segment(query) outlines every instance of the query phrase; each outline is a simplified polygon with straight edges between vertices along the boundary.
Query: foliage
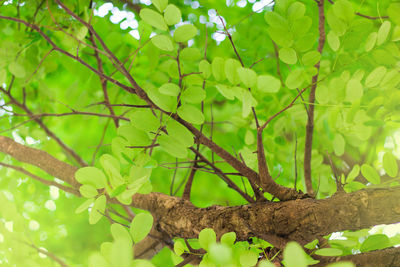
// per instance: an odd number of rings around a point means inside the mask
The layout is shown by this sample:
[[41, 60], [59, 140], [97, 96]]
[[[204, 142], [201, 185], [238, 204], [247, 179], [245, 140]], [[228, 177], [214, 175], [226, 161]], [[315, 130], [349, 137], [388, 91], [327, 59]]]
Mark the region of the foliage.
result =
[[[310, 1], [278, 0], [255, 11], [253, 1], [181, 1], [153, 0], [151, 5], [129, 1], [114, 1], [113, 15], [100, 16], [100, 10], [111, 3], [100, 1], [26, 1], [0, 1], [0, 99], [1, 133], [24, 145], [36, 148], [79, 168], [74, 177], [80, 185], [66, 193], [61, 186], [69, 186], [63, 178], [56, 179], [40, 166], [25, 164], [6, 153], [0, 153], [0, 263], [11, 266], [54, 266], [64, 261], [73, 266], [173, 266], [193, 255], [200, 255], [199, 266], [273, 266], [272, 262], [280, 261], [286, 266], [305, 266], [317, 263], [315, 255], [333, 257], [388, 248], [399, 244], [398, 234], [373, 233], [367, 229], [341, 232], [343, 239], [326, 236], [329, 247], [317, 240], [304, 246], [292, 241], [280, 248], [262, 236], [254, 236], [248, 240], [238, 240], [235, 232], [217, 233], [211, 228], [203, 229], [196, 237], [170, 236], [171, 242], [150, 260], [139, 259], [134, 253], [144, 239], [155, 235], [160, 218], [136, 204], [134, 197], [159, 192], [191, 201], [197, 207], [246, 205], [250, 202], [267, 203], [312, 197], [323, 199], [338, 193], [351, 193], [365, 188], [392, 187], [398, 185], [399, 130], [400, 38], [399, 3], [391, 1]], [[128, 10], [138, 24], [133, 33], [113, 21], [122, 9]], [[353, 266], [352, 262], [341, 262], [331, 266]], [[31, 181], [33, 176], [42, 178], [41, 183]]]

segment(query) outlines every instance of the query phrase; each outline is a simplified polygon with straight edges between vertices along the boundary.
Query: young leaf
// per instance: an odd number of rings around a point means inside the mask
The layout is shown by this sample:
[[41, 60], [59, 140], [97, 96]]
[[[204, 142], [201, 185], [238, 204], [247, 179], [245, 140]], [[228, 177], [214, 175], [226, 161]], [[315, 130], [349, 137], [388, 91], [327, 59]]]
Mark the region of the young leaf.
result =
[[367, 52], [371, 51], [374, 47], [376, 43], [377, 39], [377, 32], [372, 32], [372, 34], [371, 32], [367, 38], [365, 45], [365, 51]]
[[158, 138], [158, 140], [161, 148], [166, 152], [172, 156], [178, 158], [186, 158], [187, 156], [187, 147], [180, 142], [176, 139], [168, 135], [163, 135]]
[[378, 31], [377, 38], [377, 45], [379, 45], [383, 44], [386, 40], [390, 31], [391, 27], [391, 25], [390, 21], [384, 21]]
[[96, 224], [102, 217], [104, 213], [106, 205], [106, 199], [105, 195], [102, 195], [96, 199], [92, 208], [90, 211], [89, 218], [89, 223], [92, 224]]
[[151, 214], [147, 213], [138, 213], [134, 218], [131, 223], [130, 228], [130, 233], [132, 237], [134, 242], [137, 243], [147, 236], [147, 235], [150, 231], [153, 225], [153, 217]]
[[198, 48], [186, 47], [180, 51], [180, 59], [183, 60], [192, 61], [196, 61], [200, 59], [201, 58], [201, 54], [199, 49]]
[[12, 61], [8, 66], [9, 71], [16, 77], [18, 78], [22, 78], [25, 77], [26, 73], [24, 66], [14, 61]]
[[367, 164], [363, 164], [361, 167], [361, 172], [364, 177], [365, 178], [370, 182], [374, 184], [379, 184], [380, 182], [380, 177], [377, 171], [371, 166]]
[[216, 243], [216, 235], [213, 229], [209, 228], [206, 228], [200, 231], [198, 240], [201, 247], [208, 251], [210, 245]]
[[346, 88], [346, 100], [353, 103], [354, 102], [360, 99], [363, 95], [363, 90], [362, 85], [359, 80], [354, 79], [350, 79], [347, 83]]
[[345, 141], [342, 135], [340, 134], [336, 134], [333, 141], [333, 147], [334, 151], [337, 156], [342, 156], [344, 154], [345, 148]]
[[339, 249], [335, 248], [323, 248], [315, 251], [315, 254], [321, 256], [332, 256], [330, 257], [337, 256], [341, 256], [343, 253], [343, 251]]
[[209, 251], [209, 255], [211, 260], [216, 263], [220, 266], [224, 266], [232, 260], [232, 249], [226, 245], [224, 244], [215, 243], [210, 245]]
[[131, 263], [133, 256], [133, 250], [130, 242], [126, 239], [118, 239], [113, 242], [111, 252], [111, 266], [126, 267], [131, 267]]
[[78, 182], [82, 184], [90, 185], [97, 189], [100, 189], [105, 187], [106, 183], [106, 178], [103, 172], [99, 169], [95, 167], [82, 167], [84, 168], [80, 168], [75, 174], [75, 177]]
[[192, 146], [194, 142], [194, 138], [192, 133], [185, 127], [179, 123], [172, 119], [171, 119], [167, 122], [166, 126], [167, 132], [174, 138], [179, 142], [186, 147]]
[[173, 37], [176, 42], [186, 42], [191, 39], [195, 37], [197, 34], [197, 29], [194, 25], [190, 24], [186, 24], [177, 28], [174, 33]]
[[76, 208], [75, 213], [78, 214], [88, 209], [91, 204], [96, 200], [92, 198], [93, 199], [88, 199], [79, 206]]
[[158, 48], [165, 51], [173, 51], [174, 47], [171, 38], [165, 35], [160, 34], [155, 36], [151, 38], [151, 40], [154, 45]]
[[112, 223], [110, 227], [111, 234], [114, 240], [121, 239], [127, 240], [129, 244], [130, 242], [130, 246], [132, 246], [132, 241], [131, 236], [129, 232], [125, 227], [120, 224], [116, 223]]
[[134, 112], [130, 117], [131, 124], [135, 127], [146, 132], [156, 131], [160, 125], [159, 119], [156, 117], [154, 115], [149, 109], [142, 109]]
[[247, 68], [246, 68], [241, 67], [237, 69], [238, 74], [245, 87], [249, 88], [254, 86], [256, 84], [257, 80], [257, 75], [254, 70]]
[[234, 100], [235, 94], [234, 96], [234, 91], [231, 89], [233, 88], [222, 84], [218, 84], [215, 86], [220, 93], [226, 98], [230, 100]]
[[304, 81], [304, 70], [302, 69], [296, 69], [291, 71], [286, 79], [285, 83], [288, 88], [291, 89], [300, 88]]
[[205, 118], [204, 117], [203, 113], [196, 107], [192, 105], [186, 104], [184, 104], [178, 108], [177, 112], [180, 117], [189, 122], [195, 124], [201, 124], [203, 123]]
[[167, 32], [168, 28], [166, 24], [162, 15], [161, 15], [157, 12], [148, 8], [142, 8], [139, 15], [141, 19], [142, 19], [147, 23], [156, 28]]
[[339, 1], [335, 1], [334, 5], [332, 7], [334, 14], [339, 18], [343, 20], [348, 22], [352, 20], [354, 16], [354, 12], [355, 13], [353, 8], [351, 2], [350, 2], [346, 0], [337, 0]]
[[304, 16], [306, 9], [304, 4], [300, 2], [293, 2], [289, 7], [287, 11], [287, 17], [292, 21], [302, 18]]
[[382, 66], [380, 66], [376, 68], [367, 76], [365, 83], [366, 86], [369, 87], [373, 87], [377, 86], [385, 75], [387, 70], [386, 67]]
[[225, 73], [228, 80], [231, 84], [235, 85], [239, 83], [240, 81], [240, 79], [237, 72], [237, 69], [241, 67], [241, 65], [239, 61], [235, 59], [230, 58], [225, 61]]
[[278, 92], [281, 86], [281, 83], [279, 79], [273, 76], [269, 75], [259, 75], [257, 81], [257, 85], [258, 89], [262, 92], [270, 93], [274, 93]]
[[279, 50], [279, 57], [281, 61], [284, 61], [282, 62], [292, 65], [290, 64], [295, 64], [297, 61], [297, 56], [296, 51], [292, 48], [286, 48], [284, 47]]
[[397, 160], [393, 155], [391, 152], [386, 152], [383, 157], [383, 167], [385, 171], [388, 175], [392, 177], [396, 177], [398, 172], [398, 167]]
[[153, 0], [151, 1], [154, 6], [160, 11], [158, 12], [163, 12], [166, 7], [168, 4], [168, 0]]
[[357, 164], [353, 166], [353, 168], [348, 175], [346, 179], [346, 183], [350, 183], [351, 182], [358, 176], [360, 172], [360, 168], [358, 164]]
[[182, 101], [196, 104], [201, 103], [206, 97], [206, 93], [204, 89], [198, 86], [190, 86], [184, 90], [181, 96]]
[[363, 252], [367, 252], [369, 251], [383, 249], [390, 246], [391, 246], [390, 243], [389, 237], [383, 234], [376, 234], [368, 237], [362, 244], [360, 248], [360, 251]]
[[174, 96], [178, 96], [180, 92], [180, 90], [179, 86], [173, 83], [165, 83], [167, 84], [163, 84], [159, 89], [159, 92], [165, 95]]
[[169, 25], [173, 25], [179, 23], [181, 20], [181, 13], [180, 9], [176, 6], [172, 4], [170, 4], [165, 8], [164, 13], [164, 18], [165, 22]]
[[82, 196], [86, 198], [94, 198], [98, 193], [95, 187], [94, 187], [90, 185], [84, 185], [80, 186], [79, 190]]
[[302, 57], [302, 61], [304, 65], [309, 66], [313, 66], [317, 64], [320, 61], [321, 55], [318, 51], [312, 51], [305, 53]]
[[387, 12], [391, 20], [397, 24], [398, 25], [400, 25], [400, 16], [399, 18], [400, 10], [400, 3], [396, 2], [394, 2], [390, 4], [387, 9]]
[[340, 46], [340, 42], [339, 38], [335, 32], [334, 31], [330, 31], [327, 36], [327, 41], [332, 50], [336, 52], [339, 48]]
[[241, 251], [240, 254], [239, 259], [241, 266], [247, 267], [254, 266], [257, 264], [258, 258], [258, 254], [251, 250], [243, 250], [245, 251]]
[[206, 79], [210, 77], [211, 75], [211, 67], [210, 63], [206, 60], [204, 60], [204, 59], [200, 61], [199, 66], [199, 72], [201, 72], [203, 77]]
[[298, 243], [291, 241], [286, 246], [283, 253], [285, 265], [287, 267], [305, 267], [308, 265], [306, 255], [302, 248]]
[[223, 81], [225, 78], [225, 62], [223, 58], [219, 57], [215, 57], [213, 60], [211, 65], [212, 69], [212, 73], [216, 81]]
[[228, 245], [228, 246], [232, 246], [236, 240], [236, 233], [234, 232], [230, 232], [223, 234], [221, 238], [221, 243]]

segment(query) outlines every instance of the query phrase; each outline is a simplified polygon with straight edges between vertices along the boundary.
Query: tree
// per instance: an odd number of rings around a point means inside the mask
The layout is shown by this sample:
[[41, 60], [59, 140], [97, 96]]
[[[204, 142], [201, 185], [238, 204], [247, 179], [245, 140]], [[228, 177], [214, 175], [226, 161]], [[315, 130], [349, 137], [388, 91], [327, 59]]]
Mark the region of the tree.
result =
[[153, 0], [151, 5], [145, 1], [59, 1], [8, 0], [0, 2], [0, 105], [1, 109], [0, 142], [0, 201], [0, 262], [6, 266], [187, 266], [193, 265], [208, 266], [324, 266], [335, 261], [331, 266], [400, 266], [399, 231], [397, 225], [379, 226], [400, 221], [398, 167], [399, 149], [400, 19], [400, 3], [392, 1], [317, 0], [313, 1], [280, 0], [269, 3], [250, 1], [177, 1]]

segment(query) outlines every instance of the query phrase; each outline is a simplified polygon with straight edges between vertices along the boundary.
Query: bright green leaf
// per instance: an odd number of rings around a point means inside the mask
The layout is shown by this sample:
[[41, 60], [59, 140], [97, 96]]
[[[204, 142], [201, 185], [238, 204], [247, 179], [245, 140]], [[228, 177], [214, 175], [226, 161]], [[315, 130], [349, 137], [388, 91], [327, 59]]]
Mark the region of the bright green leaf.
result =
[[223, 266], [231, 261], [233, 255], [232, 250], [229, 246], [228, 246], [224, 244], [214, 243], [209, 246], [209, 255], [211, 260], [216, 263], [222, 266]]
[[254, 266], [257, 264], [258, 258], [259, 255], [253, 251], [251, 250], [243, 250], [245, 251], [241, 251], [240, 254], [239, 259], [241, 266], [247, 267], [248, 266]]
[[94, 188], [99, 189], [104, 188], [106, 184], [106, 178], [103, 172], [99, 169], [95, 167], [85, 167], [78, 169], [79, 170], [75, 173], [75, 177], [78, 182], [82, 184], [92, 185]]
[[352, 169], [348, 175], [346, 179], [346, 183], [352, 182], [359, 174], [360, 172], [360, 167], [357, 163], [356, 165], [354, 165]]
[[142, 19], [147, 23], [156, 28], [167, 32], [168, 28], [166, 24], [162, 15], [161, 15], [157, 12], [148, 8], [142, 8], [139, 15], [141, 19]]
[[305, 5], [303, 3], [299, 2], [293, 2], [289, 7], [287, 11], [287, 17], [292, 21], [302, 18], [304, 16], [306, 9]]
[[369, 251], [383, 249], [387, 247], [391, 246], [388, 236], [387, 236], [383, 234], [377, 234], [367, 237], [367, 238], [362, 244], [360, 248], [360, 251], [363, 252], [367, 252]]
[[373, 87], [377, 86], [385, 75], [387, 70], [386, 67], [382, 66], [380, 66], [376, 68], [367, 76], [365, 83], [366, 86], [369, 87]]
[[25, 77], [26, 73], [24, 66], [17, 62], [13, 61], [8, 66], [9, 71], [16, 77], [18, 78], [22, 78]]
[[228, 80], [231, 84], [235, 85], [239, 83], [240, 83], [240, 79], [238, 73], [237, 74], [237, 69], [241, 67], [241, 65], [239, 61], [235, 59], [230, 58], [225, 61], [225, 73]]
[[88, 184], [80, 186], [79, 191], [83, 197], [88, 198], [94, 198], [98, 193], [96, 189], [96, 188], [91, 185], [86, 185]]
[[91, 204], [94, 203], [94, 199], [92, 198], [93, 199], [88, 199], [79, 206], [76, 208], [75, 213], [78, 214], [88, 209]]
[[90, 211], [89, 218], [89, 223], [91, 224], [95, 224], [102, 218], [105, 211], [106, 205], [106, 199], [105, 195], [102, 195], [96, 199], [92, 208]]
[[219, 57], [215, 57], [212, 62], [211, 65], [212, 69], [212, 73], [216, 81], [223, 81], [225, 78], [225, 62], [223, 58]]
[[390, 152], [386, 152], [383, 157], [383, 167], [385, 171], [388, 175], [392, 177], [396, 177], [398, 172], [398, 166], [396, 157]]
[[169, 25], [173, 25], [179, 23], [181, 20], [181, 13], [180, 9], [176, 6], [172, 4], [170, 4], [165, 8], [164, 13], [164, 18], [165, 22]]
[[197, 29], [194, 25], [190, 24], [186, 24], [178, 27], [175, 31], [173, 37], [176, 42], [186, 42], [191, 39], [195, 37], [197, 34]]
[[187, 156], [187, 147], [175, 138], [168, 135], [163, 135], [158, 138], [158, 140], [161, 148], [166, 152], [172, 156], [178, 158], [186, 158]]
[[365, 178], [370, 182], [374, 184], [379, 184], [380, 182], [380, 177], [377, 171], [371, 166], [367, 164], [363, 164], [361, 167], [361, 172], [364, 177]]
[[182, 101], [186, 102], [191, 103], [197, 104], [202, 102], [206, 97], [206, 93], [204, 89], [198, 86], [192, 86], [187, 88], [183, 91], [183, 92], [181, 96]]
[[223, 234], [221, 238], [221, 243], [228, 245], [228, 246], [232, 246], [236, 240], [236, 233], [234, 232], [230, 232]]
[[203, 77], [207, 79], [208, 78], [211, 76], [211, 67], [210, 63], [206, 60], [201, 60], [199, 64], [199, 70], [202, 74]]
[[159, 89], [159, 92], [165, 95], [174, 96], [178, 96], [180, 92], [180, 90], [179, 86], [173, 83], [165, 83], [167, 84], [163, 84]]
[[279, 79], [273, 76], [269, 75], [259, 75], [257, 81], [257, 86], [260, 91], [268, 93], [274, 93], [278, 92], [281, 86], [281, 83]]
[[279, 49], [279, 56], [280, 60], [281, 60], [286, 63], [292, 65], [290, 64], [295, 64], [297, 61], [297, 56], [296, 51], [292, 48], [284, 48], [286, 47]]
[[170, 37], [169, 36], [158, 34], [160, 35], [153, 36], [151, 40], [154, 45], [158, 48], [165, 51], [173, 51], [174, 48], [173, 43]]
[[315, 251], [315, 254], [321, 256], [332, 256], [330, 257], [337, 256], [341, 256], [343, 253], [343, 251], [339, 249], [335, 248], [323, 248]]
[[213, 229], [209, 228], [206, 228], [200, 231], [198, 240], [201, 247], [208, 251], [210, 245], [216, 243], [216, 235]]
[[298, 243], [291, 241], [286, 246], [283, 253], [285, 265], [287, 267], [306, 267], [307, 265], [307, 260], [306, 255], [302, 248]]
[[222, 84], [218, 84], [215, 86], [220, 93], [226, 98], [230, 100], [233, 100], [234, 98], [234, 92], [231, 87]]
[[135, 216], [130, 225], [130, 233], [132, 237], [134, 242], [137, 243], [147, 236], [151, 229], [152, 229], [153, 223], [153, 217], [151, 214], [147, 213], [140, 213]]
[[291, 71], [286, 79], [285, 83], [288, 88], [291, 89], [300, 88], [302, 85], [304, 81], [304, 70], [302, 69], [296, 69]]
[[151, 1], [154, 6], [160, 11], [158, 12], [163, 12], [165, 8], [166, 8], [168, 4], [168, 0], [153, 0]]
[[238, 74], [245, 87], [250, 88], [254, 86], [256, 84], [257, 80], [257, 75], [255, 71], [251, 69], [242, 67], [241, 67], [237, 69]]
[[389, 34], [391, 27], [391, 23], [388, 21], [384, 21], [378, 31], [377, 36], [377, 45], [379, 45], [383, 44], [386, 40]]
[[336, 134], [333, 141], [333, 147], [334, 151], [337, 156], [342, 156], [344, 154], [345, 148], [345, 141], [342, 135], [340, 134]]
[[333, 51], [338, 51], [338, 50], [340, 46], [340, 42], [339, 38], [335, 32], [334, 31], [330, 31], [327, 36], [327, 41], [329, 45]]
[[317, 64], [320, 60], [321, 56], [319, 52], [317, 51], [312, 51], [305, 53], [302, 57], [302, 61], [304, 65], [309, 66], [313, 66]]

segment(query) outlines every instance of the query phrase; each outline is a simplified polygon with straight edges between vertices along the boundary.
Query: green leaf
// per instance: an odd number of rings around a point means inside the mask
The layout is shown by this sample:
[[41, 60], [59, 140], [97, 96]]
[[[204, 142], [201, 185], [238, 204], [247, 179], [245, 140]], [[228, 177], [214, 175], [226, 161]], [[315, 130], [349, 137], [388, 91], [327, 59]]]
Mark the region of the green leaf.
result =
[[219, 265], [223, 266], [231, 261], [233, 256], [232, 249], [226, 245], [224, 244], [214, 243], [209, 246], [209, 256], [212, 261]]
[[153, 217], [151, 214], [147, 213], [138, 213], [134, 218], [131, 223], [130, 228], [130, 233], [132, 237], [134, 242], [137, 243], [139, 242], [146, 237], [152, 228], [153, 224]]
[[387, 14], [388, 14], [390, 18], [395, 24], [400, 25], [400, 16], [399, 18], [400, 10], [400, 3], [396, 2], [394, 2], [390, 4], [387, 9]]
[[208, 78], [211, 76], [211, 67], [210, 63], [206, 60], [204, 60], [204, 59], [200, 61], [199, 66], [199, 72], [201, 72], [203, 77], [207, 79]]
[[258, 267], [276, 267], [276, 265], [271, 262], [266, 260], [263, 260], [259, 262]]
[[168, 28], [166, 24], [162, 15], [161, 15], [157, 12], [148, 8], [142, 8], [139, 15], [142, 20], [154, 27], [161, 30], [166, 31], [168, 30]]
[[328, 23], [332, 30], [339, 36], [343, 36], [346, 32], [348, 27], [346, 23], [343, 20], [336, 16], [334, 12], [333, 13], [333, 8], [330, 8], [328, 11], [326, 16], [327, 20]]
[[302, 57], [302, 61], [304, 65], [309, 66], [313, 66], [317, 64], [320, 61], [321, 55], [318, 51], [312, 51], [305, 53]]
[[194, 61], [198, 61], [201, 57], [200, 51], [198, 48], [186, 47], [180, 51], [180, 58], [181, 60]]
[[357, 163], [356, 165], [354, 165], [352, 169], [348, 175], [346, 179], [346, 183], [352, 182], [359, 174], [360, 172], [360, 167]]
[[204, 116], [200, 110], [196, 107], [192, 105], [186, 104], [184, 104], [178, 108], [177, 112], [180, 117], [189, 122], [195, 124], [202, 124], [204, 121]]
[[208, 251], [210, 246], [211, 245], [215, 243], [216, 243], [216, 235], [213, 229], [209, 228], [206, 228], [200, 231], [198, 240], [201, 247]]
[[254, 97], [253, 97], [251, 92], [247, 90], [243, 90], [242, 101], [242, 115], [243, 117], [247, 117], [250, 113], [251, 111], [251, 107], [255, 107], [257, 104], [257, 102]]
[[332, 7], [334, 14], [339, 18], [343, 20], [348, 22], [352, 20], [354, 16], [354, 12], [355, 13], [351, 3], [349, 1], [345, 0], [337, 0], [339, 1], [335, 1], [334, 5]]
[[101, 214], [104, 214], [106, 206], [106, 199], [105, 195], [102, 195], [96, 199], [92, 208], [90, 211], [89, 218], [89, 223], [91, 224], [95, 224], [104, 216]]
[[232, 246], [236, 240], [236, 233], [234, 232], [230, 232], [223, 234], [221, 238], [221, 243], [228, 245], [228, 246]]
[[352, 103], [360, 99], [363, 95], [363, 89], [362, 85], [359, 80], [355, 79], [351, 79], [347, 82], [346, 89], [346, 100]]
[[170, 4], [165, 8], [164, 13], [164, 18], [165, 22], [169, 25], [173, 25], [179, 23], [181, 20], [181, 13], [180, 9], [176, 6], [172, 4]]
[[167, 84], [163, 84], [159, 89], [159, 92], [165, 95], [174, 96], [178, 96], [180, 92], [180, 90], [179, 86], [173, 83], [165, 83]]
[[132, 265], [129, 267], [156, 267], [153, 263], [148, 260], [140, 259], [136, 259], [132, 261]]
[[386, 152], [383, 157], [383, 167], [386, 173], [391, 177], [396, 177], [398, 172], [398, 167], [397, 160], [391, 152]]
[[361, 167], [361, 172], [365, 179], [366, 179], [370, 182], [374, 184], [379, 184], [380, 182], [380, 177], [377, 171], [371, 166], [367, 164], [363, 164]]
[[94, 187], [90, 185], [84, 185], [80, 186], [79, 190], [82, 196], [86, 198], [94, 198], [98, 193], [95, 187]]
[[177, 28], [174, 33], [173, 37], [176, 42], [186, 42], [191, 39], [195, 37], [197, 34], [197, 29], [194, 25], [190, 24], [186, 24]]
[[114, 240], [123, 239], [127, 241], [128, 241], [129, 245], [132, 246], [132, 241], [131, 236], [127, 228], [117, 223], [113, 223], [110, 227], [111, 234]]
[[235, 95], [233, 90], [231, 89], [233, 88], [222, 84], [218, 84], [215, 86], [220, 93], [226, 98], [230, 100], [234, 100]]
[[196, 104], [201, 103], [206, 97], [206, 93], [204, 89], [198, 86], [190, 86], [184, 90], [181, 96], [182, 101]]
[[172, 156], [178, 158], [186, 158], [187, 156], [187, 147], [175, 138], [168, 135], [163, 135], [158, 138], [158, 140], [161, 148], [166, 152]]
[[318, 239], [314, 239], [314, 240], [310, 242], [303, 246], [306, 248], [311, 250], [314, 249], [315, 249], [319, 242]]
[[111, 266], [126, 267], [131, 267], [131, 263], [133, 256], [133, 251], [132, 247], [130, 243], [127, 239], [118, 239], [113, 242], [113, 243], [111, 251]]
[[174, 250], [175, 254], [177, 254], [179, 256], [184, 253], [187, 249], [186, 250], [186, 246], [182, 240], [177, 240], [176, 242], [175, 240], [174, 246]]
[[323, 248], [315, 251], [315, 254], [321, 256], [332, 256], [330, 257], [337, 256], [341, 256], [343, 253], [343, 251], [339, 249], [335, 248]]
[[362, 244], [360, 248], [360, 251], [363, 252], [367, 252], [369, 251], [383, 249], [387, 247], [391, 246], [389, 238], [386, 235], [382, 234], [376, 234], [368, 237]]
[[378, 34], [376, 33], [378, 32], [372, 32], [372, 34], [371, 32], [367, 38], [365, 45], [365, 51], [367, 52], [371, 51], [374, 47], [376, 43]]
[[330, 31], [327, 36], [327, 41], [332, 50], [336, 52], [339, 48], [340, 46], [340, 42], [339, 38], [335, 32], [334, 31]]
[[291, 89], [300, 88], [302, 85], [304, 81], [304, 70], [302, 69], [296, 69], [291, 71], [286, 79], [285, 83], [288, 88]]
[[166, 127], [167, 131], [171, 137], [175, 138], [176, 140], [186, 147], [192, 146], [194, 142], [194, 138], [192, 133], [185, 127], [183, 125], [172, 119], [171, 119], [167, 122]]
[[268, 33], [273, 41], [275, 41], [279, 46], [286, 47], [290, 47], [293, 45], [294, 39], [293, 35], [288, 29], [280, 27], [269, 27], [267, 30]]
[[281, 86], [281, 83], [279, 79], [273, 76], [269, 75], [259, 75], [257, 81], [257, 86], [260, 91], [268, 93], [275, 93], [279, 91]]
[[345, 148], [345, 141], [342, 135], [340, 134], [336, 134], [333, 141], [333, 147], [334, 151], [337, 156], [342, 156], [344, 154]]
[[126, 184], [122, 184], [118, 186], [110, 193], [110, 198], [116, 197], [118, 196], [126, 190], [127, 185]]
[[159, 119], [156, 117], [154, 115], [149, 109], [142, 109], [134, 112], [130, 117], [131, 124], [135, 127], [146, 132], [156, 131], [159, 128], [160, 124]]
[[279, 49], [279, 59], [288, 64], [295, 64], [297, 61], [297, 56], [296, 51], [292, 48], [284, 48], [286, 47]]
[[90, 185], [97, 189], [100, 189], [105, 187], [106, 183], [106, 178], [103, 172], [99, 169], [95, 167], [85, 167], [78, 169], [79, 170], [75, 173], [75, 177], [78, 182], [82, 184]]
[[239, 61], [235, 59], [230, 58], [225, 61], [225, 73], [228, 80], [231, 84], [236, 85], [241, 82], [238, 74], [237, 69], [241, 67], [241, 65]]
[[166, 7], [168, 4], [168, 0], [153, 0], [151, 1], [154, 6], [160, 11], [158, 12], [163, 12]]
[[243, 250], [245, 251], [241, 251], [240, 254], [239, 259], [241, 266], [245, 267], [250, 266], [254, 266], [257, 264], [258, 258], [259, 255], [253, 251], [251, 250]]
[[369, 87], [373, 87], [377, 86], [385, 75], [387, 70], [386, 67], [382, 66], [380, 66], [376, 68], [367, 76], [365, 83], [366, 86]]
[[93, 199], [88, 199], [79, 206], [76, 208], [75, 213], [78, 214], [88, 209], [89, 207], [95, 200], [92, 198]]
[[300, 2], [293, 2], [289, 7], [287, 11], [287, 17], [292, 21], [302, 18], [304, 16], [306, 9], [304, 4]]
[[237, 69], [238, 74], [245, 87], [250, 88], [254, 86], [256, 84], [257, 80], [257, 75], [254, 70], [247, 68], [241, 67]]
[[291, 241], [286, 246], [283, 253], [285, 265], [287, 267], [306, 267], [307, 265], [307, 260], [306, 255], [302, 248], [298, 243]]
[[224, 66], [225, 68], [225, 62], [223, 58], [219, 57], [214, 57], [214, 58], [211, 64], [212, 69], [212, 73], [216, 81], [223, 81], [225, 78], [225, 71]]
[[386, 41], [390, 31], [391, 27], [391, 23], [388, 21], [384, 21], [380, 27], [377, 34], [377, 45], [381, 45], [382, 44]]
[[9, 72], [10, 71], [15, 77], [20, 78], [24, 78], [26, 74], [24, 66], [14, 61], [8, 65]]
[[165, 35], [159, 34], [160, 35], [155, 35], [151, 40], [154, 45], [158, 48], [165, 51], [173, 51], [174, 49], [173, 43], [170, 37]]
[[265, 21], [271, 26], [274, 27], [278, 27], [287, 26], [288, 24], [287, 20], [277, 13], [278, 12], [268, 11], [270, 12], [266, 11], [264, 17]]
[[88, 266], [91, 267], [108, 267], [109, 265], [107, 261], [102, 255], [97, 252], [95, 253], [90, 255], [88, 262]]

